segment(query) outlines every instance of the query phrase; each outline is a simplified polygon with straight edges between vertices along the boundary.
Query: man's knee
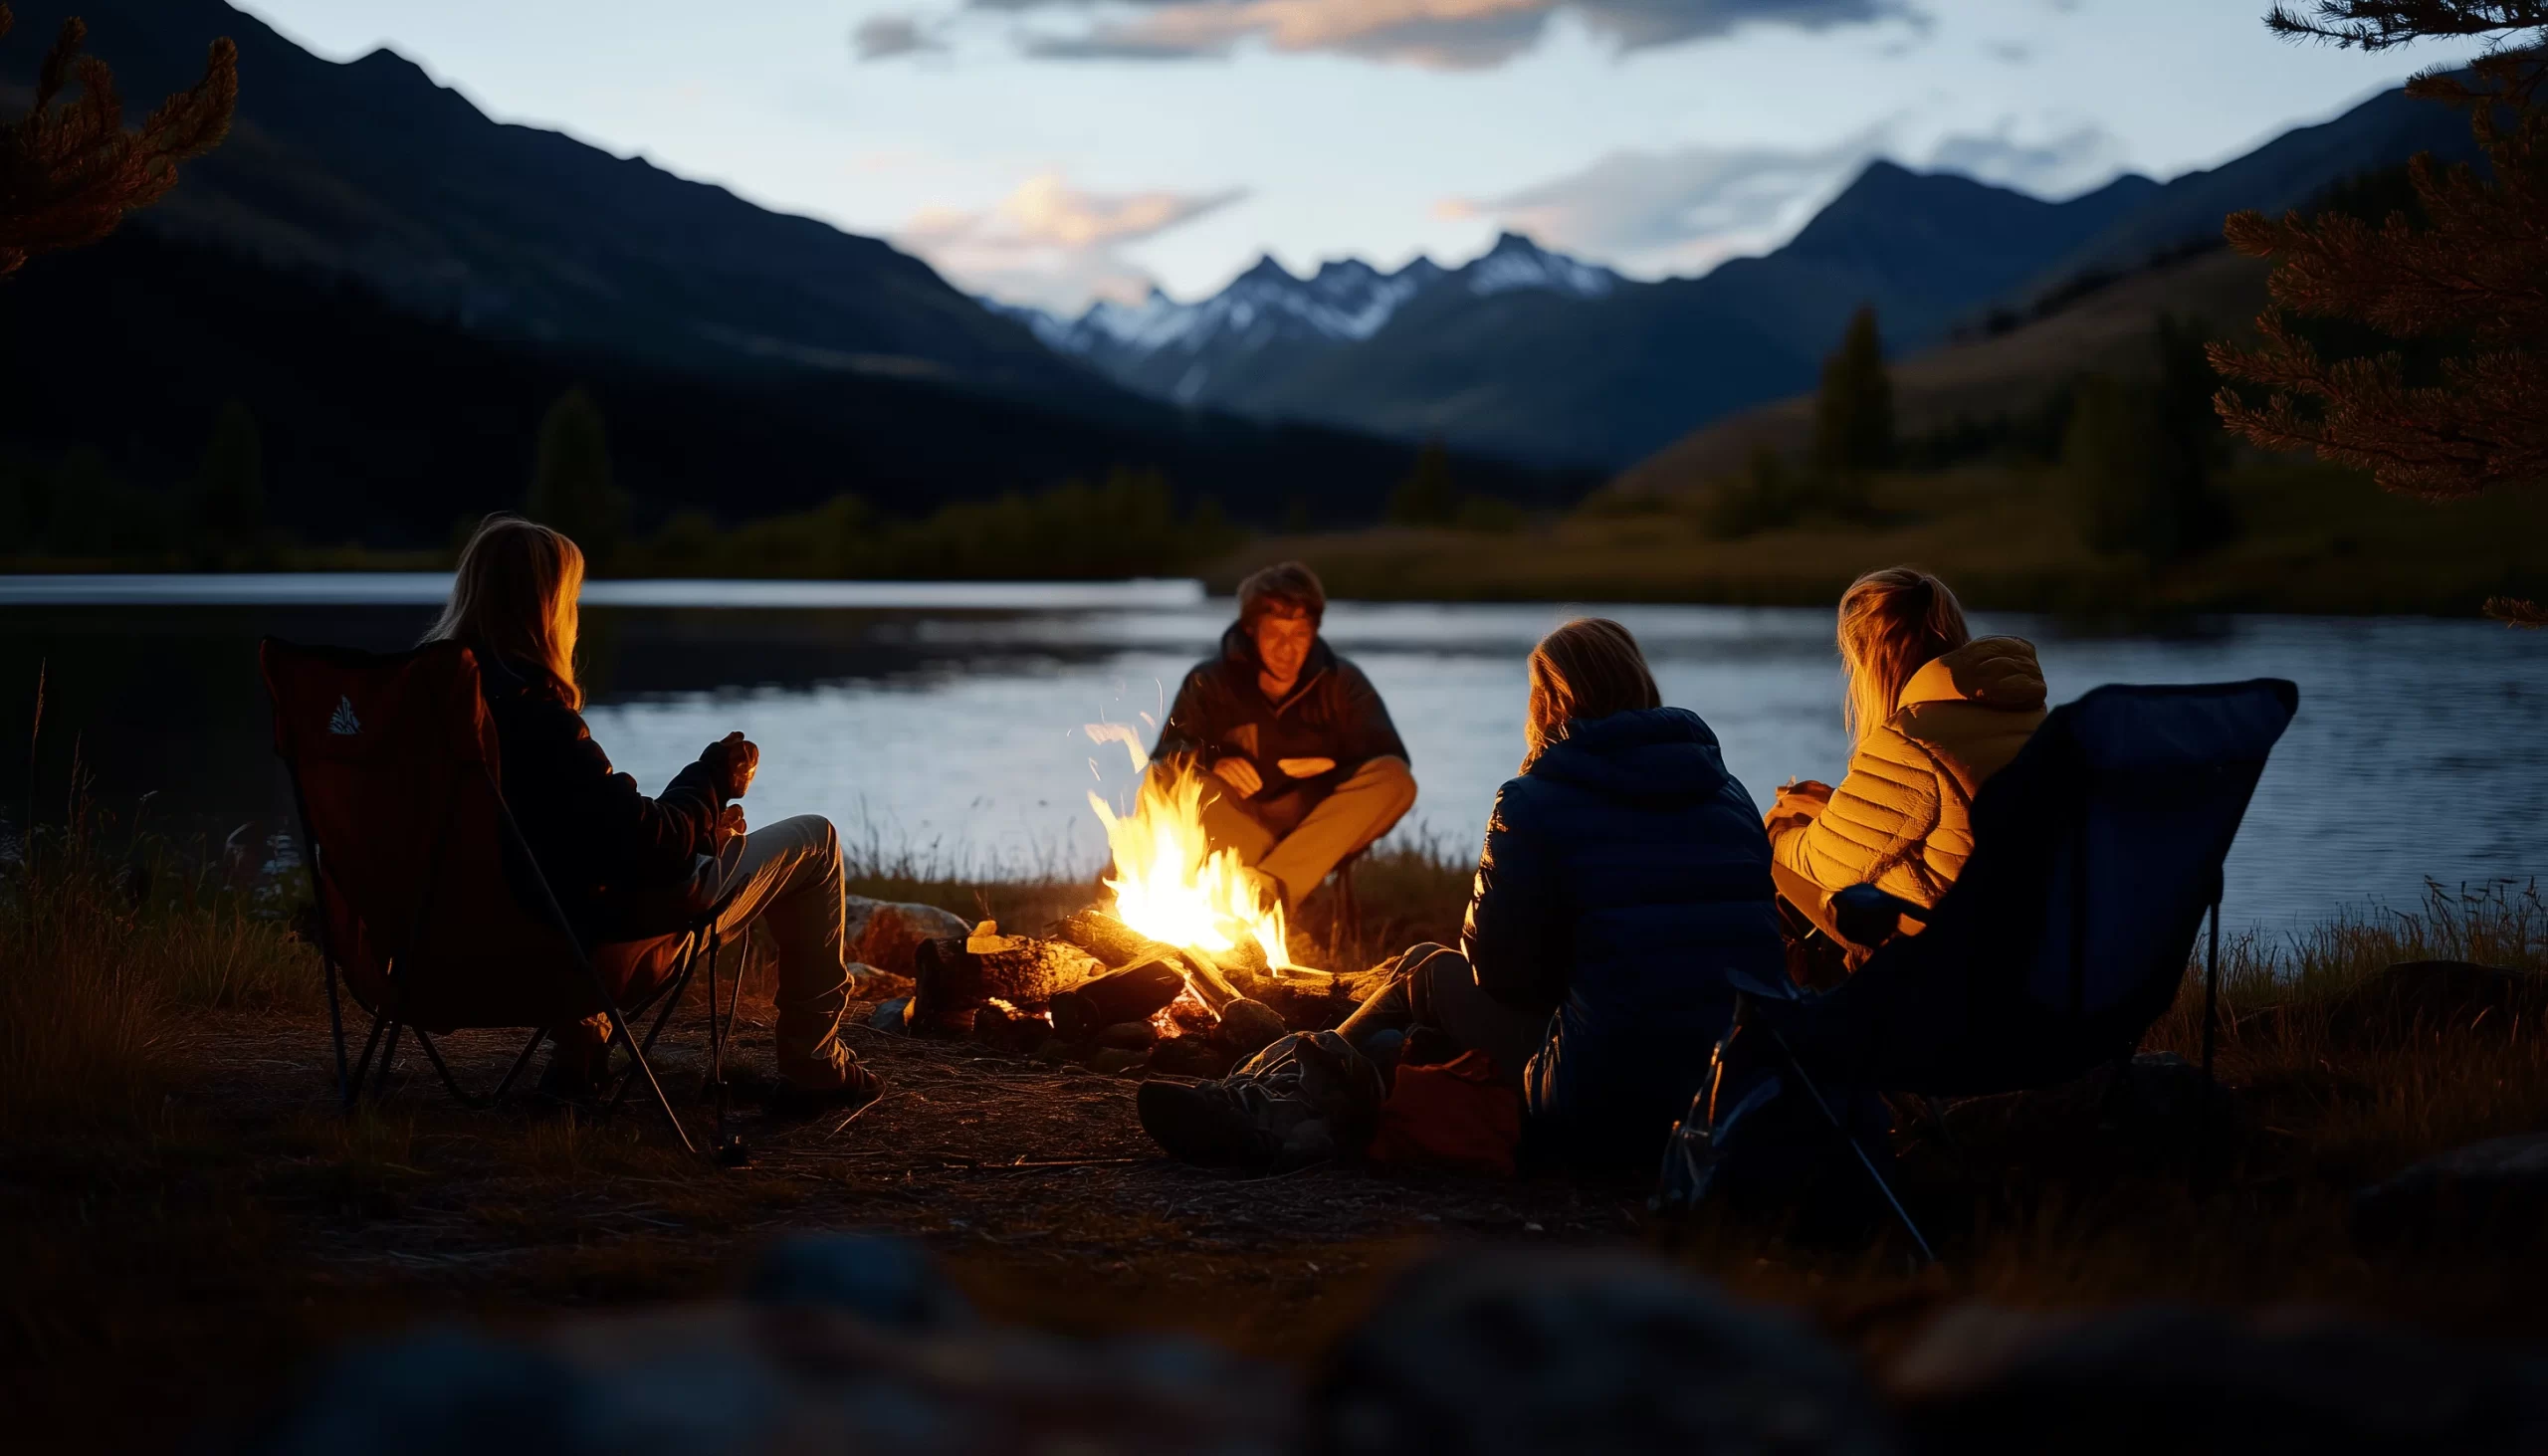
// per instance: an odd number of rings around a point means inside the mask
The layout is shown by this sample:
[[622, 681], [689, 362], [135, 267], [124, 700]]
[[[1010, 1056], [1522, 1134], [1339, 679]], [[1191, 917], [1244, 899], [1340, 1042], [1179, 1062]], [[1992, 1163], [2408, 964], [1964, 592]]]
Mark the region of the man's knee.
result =
[[1407, 762], [1401, 758], [1390, 755], [1368, 760], [1355, 776], [1371, 788], [1392, 821], [1412, 807], [1417, 795], [1417, 786]]

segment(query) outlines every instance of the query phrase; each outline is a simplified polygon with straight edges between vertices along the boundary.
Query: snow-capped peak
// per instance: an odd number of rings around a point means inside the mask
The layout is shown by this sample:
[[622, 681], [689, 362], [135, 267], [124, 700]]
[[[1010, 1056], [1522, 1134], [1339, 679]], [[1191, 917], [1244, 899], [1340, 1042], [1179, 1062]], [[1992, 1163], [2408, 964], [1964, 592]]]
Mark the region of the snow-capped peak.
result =
[[1491, 251], [1459, 270], [1469, 292], [1478, 297], [1535, 289], [1590, 299], [1607, 296], [1621, 280], [1609, 270], [1546, 250], [1522, 234], [1504, 233]]
[[991, 304], [994, 310], [1025, 322], [1049, 347], [1084, 359], [1120, 381], [1184, 403], [1202, 399], [1231, 366], [1279, 345], [1320, 349], [1372, 339], [1416, 298], [1456, 280], [1459, 291], [1476, 299], [1528, 289], [1588, 299], [1605, 296], [1621, 281], [1607, 270], [1545, 251], [1521, 236], [1508, 234], [1488, 253], [1452, 272], [1421, 255], [1391, 274], [1359, 259], [1329, 260], [1308, 278], [1297, 277], [1268, 253], [1211, 298], [1179, 304], [1156, 288], [1138, 305], [1100, 299], [1075, 319], [1063, 319], [1037, 310]]

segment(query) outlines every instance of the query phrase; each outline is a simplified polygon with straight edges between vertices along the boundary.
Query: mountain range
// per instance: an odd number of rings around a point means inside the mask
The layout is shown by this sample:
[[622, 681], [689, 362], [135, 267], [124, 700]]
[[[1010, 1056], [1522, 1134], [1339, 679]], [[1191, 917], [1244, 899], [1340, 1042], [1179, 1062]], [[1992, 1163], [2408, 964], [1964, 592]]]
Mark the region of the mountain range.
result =
[[[313, 55], [221, 0], [14, 0], [17, 26], [0, 52], [0, 79], [26, 78], [66, 14], [79, 14], [125, 97], [146, 105], [195, 82], [216, 36], [237, 42], [241, 96], [231, 135], [106, 244], [38, 259], [0, 291], [0, 465], [94, 449], [123, 481], [164, 486], [188, 479], [224, 399], [239, 399], [261, 424], [271, 514], [306, 537], [397, 546], [442, 543], [456, 518], [521, 502], [541, 412], [571, 385], [595, 392], [641, 530], [685, 510], [731, 521], [804, 508], [849, 491], [897, 514], [1104, 476], [1115, 468], [1164, 471], [1181, 503], [1210, 498], [1243, 523], [1361, 524], [1416, 463], [1416, 443], [1312, 423], [1259, 419], [1157, 401], [1114, 384], [885, 243], [757, 207], [730, 193], [535, 127], [500, 123], [387, 50], [339, 64]], [[1598, 483], [1592, 475], [1461, 459], [1469, 490], [1560, 505]]]
[[2304, 204], [2334, 183], [2429, 149], [2453, 160], [2473, 153], [2460, 113], [2389, 91], [2322, 124], [2294, 129], [2224, 165], [2161, 182], [2130, 173], [2083, 195], [2053, 202], [1951, 173], [1919, 173], [1882, 159], [1869, 164], [1787, 244], [1763, 257], [1732, 260], [1700, 278], [1637, 282], [1505, 235], [1486, 256], [1455, 270], [1421, 259], [1390, 275], [1349, 259], [1300, 280], [1267, 258], [1211, 299], [1180, 305], [1157, 294], [1137, 308], [1102, 302], [1070, 321], [1011, 309], [1049, 345], [1150, 396], [1270, 418], [1311, 420], [1526, 460], [1621, 469], [1719, 416], [1807, 387], [1856, 308], [1873, 306], [1890, 351], [1917, 352], [1992, 307], [2020, 309], [2052, 292], [2218, 242], [2223, 216], [2241, 207], [2276, 211]]

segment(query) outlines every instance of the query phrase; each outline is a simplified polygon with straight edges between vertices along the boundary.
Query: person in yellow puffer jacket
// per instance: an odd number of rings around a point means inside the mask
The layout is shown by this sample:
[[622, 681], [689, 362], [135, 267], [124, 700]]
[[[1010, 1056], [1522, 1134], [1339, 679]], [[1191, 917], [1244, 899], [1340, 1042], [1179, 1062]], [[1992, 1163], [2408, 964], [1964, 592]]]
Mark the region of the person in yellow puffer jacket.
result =
[[1960, 604], [1944, 582], [1913, 567], [1872, 571], [1851, 584], [1840, 601], [1837, 637], [1847, 681], [1845, 712], [1854, 751], [1838, 788], [1808, 781], [1785, 786], [1764, 819], [1773, 844], [1774, 875], [1796, 936], [1832, 935], [1829, 897], [1840, 890], [1867, 883], [1923, 909], [1934, 906], [1956, 879], [1973, 850], [1971, 805], [1983, 782], [2012, 760], [2045, 717], [2046, 689], [2033, 646], [2016, 637], [1972, 638]]

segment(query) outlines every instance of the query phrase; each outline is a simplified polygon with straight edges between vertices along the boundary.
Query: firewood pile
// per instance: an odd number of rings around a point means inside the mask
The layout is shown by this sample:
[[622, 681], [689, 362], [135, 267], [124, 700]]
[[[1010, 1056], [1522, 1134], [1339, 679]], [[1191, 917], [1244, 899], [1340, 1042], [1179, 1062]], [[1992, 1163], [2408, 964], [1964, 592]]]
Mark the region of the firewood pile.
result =
[[1003, 935], [995, 922], [981, 922], [969, 935], [925, 940], [913, 956], [913, 994], [880, 1004], [873, 1023], [880, 1029], [933, 1038], [967, 1038], [998, 1053], [1056, 1064], [1075, 1063], [1109, 1074], [1217, 1077], [1290, 1031], [1332, 1028], [1354, 1009], [1369, 977], [1268, 965], [1259, 946], [1217, 954], [1148, 939], [1100, 908], [1071, 915], [1034, 936]]

